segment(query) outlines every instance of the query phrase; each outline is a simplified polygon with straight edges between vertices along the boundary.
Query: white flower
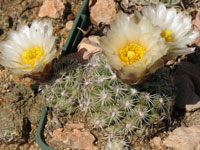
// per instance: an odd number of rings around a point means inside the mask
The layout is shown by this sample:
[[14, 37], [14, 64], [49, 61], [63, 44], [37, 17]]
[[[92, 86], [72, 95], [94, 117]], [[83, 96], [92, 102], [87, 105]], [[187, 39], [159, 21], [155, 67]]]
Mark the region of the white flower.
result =
[[111, 30], [108, 31], [107, 36], [101, 37], [101, 46], [109, 64], [116, 70], [119, 78], [126, 82], [135, 83], [139, 82], [142, 78], [146, 76], [150, 73], [155, 71], [158, 68], [163, 65], [162, 57], [167, 54], [168, 48], [163, 39], [160, 35], [161, 33], [161, 29], [157, 27], [153, 26], [149, 20], [144, 18], [137, 23], [132, 19], [123, 13], [115, 22], [111, 23]]
[[192, 31], [191, 16], [187, 16], [182, 13], [183, 12], [178, 13], [175, 8], [166, 9], [165, 5], [161, 3], [156, 6], [155, 8], [150, 6], [149, 6], [142, 9], [142, 14], [136, 12], [137, 17], [140, 19], [144, 17], [148, 18], [152, 23], [154, 25], [159, 26], [162, 30], [161, 37], [163, 37], [168, 45], [170, 46], [170, 48], [167, 55], [167, 58], [171, 58], [175, 56], [181, 55], [185, 55], [193, 52], [195, 48], [187, 48], [187, 45], [191, 43], [198, 37], [199, 33], [198, 31]]
[[52, 60], [55, 56], [56, 50], [54, 47], [55, 36], [52, 36], [53, 30], [52, 24], [49, 20], [45, 20], [43, 21], [34, 21], [30, 28], [26, 25], [19, 25], [16, 31], [10, 31], [8, 35], [8, 40], [0, 43], [0, 64], [6, 67], [10, 68], [10, 69], [13, 73], [20, 74], [28, 74], [42, 72], [47, 64], [52, 61]]

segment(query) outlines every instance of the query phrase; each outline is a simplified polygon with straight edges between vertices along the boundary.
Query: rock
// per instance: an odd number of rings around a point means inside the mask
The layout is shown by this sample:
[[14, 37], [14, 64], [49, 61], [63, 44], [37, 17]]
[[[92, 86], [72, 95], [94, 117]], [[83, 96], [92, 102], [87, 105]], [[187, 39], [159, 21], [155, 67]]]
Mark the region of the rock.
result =
[[80, 43], [78, 46], [78, 53], [82, 53], [81, 54], [80, 58], [81, 56], [83, 60], [87, 60], [94, 54], [98, 52], [100, 52], [103, 50], [100, 48], [99, 41], [100, 37], [98, 36], [89, 36], [88, 38], [84, 38]]
[[10, 108], [6, 106], [2, 107], [4, 108], [1, 108], [0, 115], [0, 141], [2, 141], [8, 144], [13, 143], [17, 143], [21, 144], [25, 142], [27, 142], [26, 141], [28, 137], [29, 130], [28, 129], [28, 123], [27, 119], [23, 118], [23, 116], [16, 113]]
[[53, 70], [55, 73], [57, 69], [60, 65], [65, 66], [69, 65], [70, 61], [68, 60], [74, 60], [74, 62], [84, 63], [85, 62], [94, 54], [98, 52], [101, 52], [102, 50], [97, 43], [93, 42], [91, 42], [88, 38], [84, 38], [79, 44], [78, 47], [78, 51], [74, 53], [68, 54], [67, 56], [63, 57], [61, 61], [55, 65]]
[[41, 113], [42, 107], [42, 100], [41, 95], [39, 95], [35, 98], [34, 92], [33, 92], [31, 88], [20, 84], [17, 84], [14, 88], [12, 93], [9, 95], [8, 100], [12, 103], [8, 103], [10, 108], [18, 114], [23, 116], [23, 118], [28, 118], [31, 124], [37, 124], [39, 121]]
[[32, 100], [34, 96], [34, 93], [30, 87], [27, 87], [21, 84], [16, 84], [12, 91], [13, 92], [9, 94], [8, 98], [8, 102], [10, 102], [10, 103], [13, 107], [13, 109], [16, 105], [19, 108], [21, 108], [24, 103], [28, 102], [29, 98], [30, 99]]
[[186, 109], [188, 111], [193, 111], [199, 108], [200, 108], [200, 77], [199, 79], [200, 73], [200, 67], [196, 64], [195, 64], [188, 62], [183, 62], [179, 64], [178, 67], [175, 72], [174, 78], [174, 82], [177, 89], [176, 106], [177, 106], [182, 109]]
[[65, 26], [66, 30], [69, 31], [70, 31], [73, 25], [73, 20], [72, 22], [71, 20], [67, 22]]
[[32, 107], [30, 107], [30, 111], [28, 112], [27, 113], [27, 117], [30, 122], [30, 123], [35, 125], [38, 124], [40, 119], [41, 113], [43, 106], [42, 99], [42, 95], [38, 94], [33, 102]]
[[199, 147], [200, 139], [200, 127], [192, 126], [190, 127], [180, 127], [174, 130], [164, 141], [163, 144], [169, 148], [172, 148], [174, 150], [198, 150], [197, 147]]
[[200, 110], [197, 110], [193, 112], [187, 112], [185, 116], [184, 123], [188, 126], [196, 126], [200, 127]]
[[2, 106], [0, 113], [0, 140], [1, 140], [6, 143], [23, 143], [28, 139], [28, 135], [30, 131], [30, 125], [33, 124], [37, 124], [39, 121], [41, 113], [42, 108], [41, 99], [36, 99], [34, 93], [31, 88], [24, 85], [18, 84], [17, 83], [13, 89], [12, 88], [12, 93], [9, 94], [7, 102]]
[[94, 136], [88, 131], [84, 130], [81, 131], [79, 130], [74, 128], [78, 128], [82, 128], [82, 124], [78, 125], [77, 123], [73, 129], [73, 125], [66, 125], [65, 127], [68, 126], [68, 127], [70, 126], [71, 130], [70, 130], [66, 128], [60, 128], [56, 130], [54, 130], [53, 135], [53, 137], [50, 142], [55, 145], [60, 146], [64, 148], [74, 149], [91, 150], [97, 150], [97, 146], [96, 148], [93, 144], [95, 140]]
[[200, 144], [198, 144], [195, 148], [195, 150], [200, 150]]
[[[187, 104], [185, 107], [187, 111], [194, 111], [200, 108], [200, 98], [198, 96], [198, 102], [194, 104]], [[194, 95], [195, 97], [195, 94]]]
[[[114, 0], [97, 0], [97, 1], [94, 5], [90, 7], [90, 19], [93, 24], [98, 25], [101, 23], [106, 24], [110, 24], [111, 20], [117, 17], [118, 16], [117, 12], [118, 14], [118, 7], [116, 3], [115, 4]], [[91, 3], [92, 5], [92, 2]]]
[[161, 148], [162, 150], [162, 145], [161, 147], [162, 142], [160, 137], [155, 137], [152, 139], [154, 146], [155, 144], [156, 149], [160, 150]]
[[79, 129], [79, 130], [84, 128], [84, 124], [82, 123], [78, 124], [66, 124], [65, 127], [67, 129], [71, 129], [69, 130], [74, 129]]
[[61, 0], [45, 0], [43, 4], [40, 9], [39, 13], [39, 17], [47, 17], [54, 18], [54, 19], [62, 17], [64, 13], [65, 7], [64, 2]]

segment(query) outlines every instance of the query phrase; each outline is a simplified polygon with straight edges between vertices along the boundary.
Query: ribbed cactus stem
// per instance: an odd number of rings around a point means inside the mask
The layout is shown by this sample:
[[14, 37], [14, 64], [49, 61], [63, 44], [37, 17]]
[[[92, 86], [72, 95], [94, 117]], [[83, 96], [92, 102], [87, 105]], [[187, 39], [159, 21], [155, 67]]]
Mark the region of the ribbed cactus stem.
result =
[[[102, 130], [105, 134], [109, 135], [126, 137], [128, 135], [144, 136], [147, 128], [162, 121], [164, 118], [168, 118], [171, 107], [171, 96], [166, 95], [165, 93], [173, 93], [173, 89], [171, 85], [171, 79], [167, 78], [167, 69], [162, 75], [162, 71], [158, 71], [158, 76], [152, 78], [137, 86], [132, 86], [125, 84], [118, 80], [114, 70], [112, 70], [111, 66], [106, 63], [105, 57], [101, 54], [98, 54], [93, 56], [87, 64], [83, 65], [78, 65], [73, 69], [66, 70], [66, 72], [50, 86], [46, 86], [43, 92], [46, 98], [48, 105], [54, 106], [58, 110], [63, 113], [72, 113], [78, 111], [84, 114], [89, 125], [93, 128]], [[161, 80], [162, 83], [157, 84], [157, 80]], [[116, 143], [113, 138], [110, 142]], [[164, 89], [164, 93], [160, 93], [163, 91]]]

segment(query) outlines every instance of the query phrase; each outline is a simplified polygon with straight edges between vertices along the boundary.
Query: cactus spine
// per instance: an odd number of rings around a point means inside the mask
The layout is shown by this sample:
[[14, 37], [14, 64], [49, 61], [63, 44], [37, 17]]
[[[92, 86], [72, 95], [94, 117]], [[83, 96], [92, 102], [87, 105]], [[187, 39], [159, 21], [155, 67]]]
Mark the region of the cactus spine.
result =
[[99, 129], [104, 131], [109, 134], [111, 133], [117, 136], [124, 137], [128, 135], [136, 135], [140, 137], [144, 135], [144, 130], [154, 124], [158, 123], [164, 119], [169, 117], [169, 110], [171, 107], [171, 96], [164, 96], [163, 94], [154, 92], [152, 93], [144, 90], [140, 91], [140, 87], [135, 88], [123, 83], [119, 80], [117, 78], [114, 72], [111, 68], [106, 62], [105, 57], [101, 54], [97, 54], [86, 64], [78, 67], [71, 70], [67, 70], [50, 88], [51, 90], [45, 88], [43, 92], [45, 93], [45, 97], [49, 99], [48, 104], [58, 109], [64, 113], [72, 113], [76, 111], [82, 112], [85, 116], [89, 125], [90, 125], [95, 129]]

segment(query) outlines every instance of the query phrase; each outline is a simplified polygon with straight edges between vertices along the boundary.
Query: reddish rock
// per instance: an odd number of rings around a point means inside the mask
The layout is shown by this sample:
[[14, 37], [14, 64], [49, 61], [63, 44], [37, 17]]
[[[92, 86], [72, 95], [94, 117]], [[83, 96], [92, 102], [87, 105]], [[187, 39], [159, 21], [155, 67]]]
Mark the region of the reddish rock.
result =
[[70, 31], [71, 30], [73, 25], [73, 20], [72, 22], [71, 20], [67, 22], [65, 26], [66, 30]]
[[39, 13], [39, 17], [46, 17], [55, 18], [53, 19], [57, 18], [62, 17], [64, 12], [65, 8], [64, 2], [61, 0], [45, 0], [43, 4], [40, 9]]
[[[110, 21], [113, 19], [118, 16], [118, 7], [115, 1], [113, 0], [97, 0], [97, 2], [91, 7], [90, 8], [90, 18], [92, 23], [95, 24], [99, 25], [101, 23], [106, 24], [110, 24]], [[92, 5], [94, 2], [92, 4], [92, 0], [90, 5]]]
[[[75, 149], [86, 150], [97, 150], [97, 147], [93, 145], [93, 144], [95, 140], [94, 136], [88, 131], [82, 129], [83, 125], [84, 124], [77, 125], [79, 124], [75, 124], [69, 125], [69, 124], [64, 127], [66, 128], [60, 128], [54, 131], [53, 133], [53, 137], [50, 142], [55, 145], [57, 146], [61, 146], [63, 148]], [[75, 128], [80, 128], [83, 130], [81, 131]], [[73, 125], [75, 129], [71, 129], [73, 128]], [[70, 128], [71, 130], [68, 129]]]
[[79, 130], [84, 128], [84, 124], [82, 123], [78, 124], [65, 124], [65, 128], [70, 129], [79, 129]]
[[192, 127], [181, 127], [174, 130], [163, 142], [166, 147], [171, 148], [174, 150], [200, 150], [196, 148], [198, 148], [200, 143], [200, 128], [195, 126], [190, 126]]
[[89, 36], [88, 38], [84, 38], [80, 43], [78, 46], [78, 52], [83, 54], [81, 55], [83, 56], [81, 56], [83, 60], [87, 60], [94, 54], [103, 50], [100, 48], [99, 41], [100, 37], [96, 36]]

